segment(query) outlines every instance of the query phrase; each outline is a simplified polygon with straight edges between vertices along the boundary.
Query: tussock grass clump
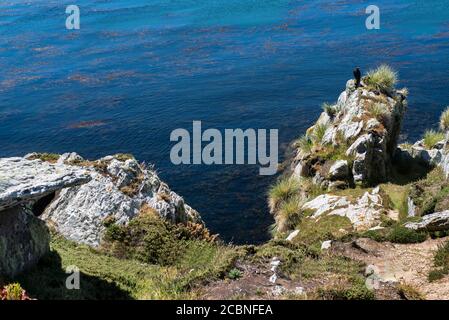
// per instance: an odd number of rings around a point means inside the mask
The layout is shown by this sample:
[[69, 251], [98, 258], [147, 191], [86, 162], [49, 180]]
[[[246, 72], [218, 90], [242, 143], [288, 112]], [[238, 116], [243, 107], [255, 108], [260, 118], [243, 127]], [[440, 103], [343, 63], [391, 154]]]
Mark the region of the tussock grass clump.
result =
[[449, 105], [441, 115], [440, 118], [440, 128], [442, 131], [446, 131], [449, 130]]
[[374, 103], [369, 103], [366, 108], [369, 113], [380, 122], [383, 123], [388, 112], [384, 104], [376, 102]]
[[326, 102], [322, 104], [322, 108], [324, 112], [331, 117], [334, 117], [340, 110], [338, 104], [331, 104], [327, 102]]
[[401, 297], [406, 300], [425, 300], [425, 296], [417, 289], [409, 284], [401, 283], [398, 288], [398, 292]]
[[300, 149], [304, 152], [309, 153], [311, 152], [313, 146], [313, 142], [310, 137], [306, 136], [308, 135], [304, 135], [295, 141], [294, 146], [295, 147]]
[[374, 300], [375, 298], [374, 292], [370, 290], [366, 287], [364, 279], [361, 277], [354, 277], [345, 282], [341, 281], [331, 286], [324, 288], [319, 288], [318, 293], [319, 297], [326, 300]]
[[398, 76], [397, 72], [393, 70], [389, 65], [383, 64], [377, 68], [369, 71], [363, 80], [366, 85], [371, 88], [376, 90], [383, 91], [387, 91], [392, 90], [398, 81]]
[[314, 126], [312, 137], [314, 144], [319, 145], [321, 144], [323, 138], [326, 131], [328, 127], [328, 125], [322, 124], [318, 124]]
[[268, 199], [269, 208], [271, 213], [275, 213], [280, 206], [281, 203], [286, 201], [295, 196], [299, 193], [300, 189], [300, 183], [298, 179], [291, 177], [287, 178], [283, 177], [276, 184], [271, 187], [268, 194], [269, 200]]
[[429, 272], [428, 279], [430, 282], [442, 279], [443, 278], [448, 274], [449, 274], [449, 241], [448, 241], [444, 244], [440, 245], [435, 253], [434, 258], [434, 267], [436, 267]]
[[301, 218], [301, 205], [302, 203], [300, 197], [294, 196], [281, 203], [281, 204], [276, 213], [275, 217], [277, 229], [278, 232], [285, 232], [295, 227], [299, 222]]
[[425, 147], [429, 149], [433, 148], [435, 145], [437, 143], [443, 140], [444, 140], [444, 134], [440, 132], [438, 132], [434, 130], [428, 130], [424, 133], [423, 142]]

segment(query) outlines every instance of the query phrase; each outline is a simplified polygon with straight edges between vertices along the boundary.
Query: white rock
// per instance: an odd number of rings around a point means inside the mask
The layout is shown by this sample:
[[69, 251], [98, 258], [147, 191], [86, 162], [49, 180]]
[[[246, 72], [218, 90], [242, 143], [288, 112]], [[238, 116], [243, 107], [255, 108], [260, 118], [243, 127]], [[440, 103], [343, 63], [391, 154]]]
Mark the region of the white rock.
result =
[[414, 203], [412, 198], [410, 197], [407, 198], [408, 213], [408, 217], [414, 217], [416, 214], [416, 207]]
[[316, 219], [324, 214], [331, 215], [337, 215], [348, 218], [353, 225], [354, 229], [359, 230], [365, 230], [373, 227], [379, 224], [382, 215], [384, 211], [382, 196], [379, 193], [379, 189], [375, 188], [371, 193], [366, 192], [363, 196], [356, 199], [354, 203], [352, 203], [345, 197], [326, 194], [321, 195], [304, 204], [301, 208], [315, 211], [314, 212], [311, 217]]
[[[189, 206], [185, 204], [183, 198], [169, 189], [167, 185], [161, 181], [154, 171], [143, 167], [134, 159], [129, 159], [124, 162], [120, 161], [113, 157], [108, 157], [102, 162], [107, 162], [107, 174], [98, 171], [90, 166], [87, 171], [91, 179], [89, 182], [79, 186], [63, 189], [46, 209], [40, 218], [51, 223], [59, 233], [71, 240], [92, 246], [98, 246], [101, 241], [104, 229], [103, 221], [109, 217], [113, 217], [118, 224], [125, 224], [139, 213], [141, 207], [145, 204], [155, 209], [158, 214], [163, 218], [174, 223], [190, 221], [202, 223], [199, 214]], [[132, 183], [136, 193], [133, 197], [122, 192], [121, 188]]]
[[286, 239], [286, 241], [290, 241], [290, 242], [299, 234], [299, 230], [294, 230], [294, 231], [290, 233]]
[[78, 167], [59, 164], [54, 164], [38, 160], [28, 160], [24, 158], [16, 157], [12, 158], [0, 158], [0, 211], [29, 201], [33, 201], [43, 197], [53, 192], [69, 187], [87, 183], [91, 178], [85, 169]]
[[449, 210], [446, 211], [438, 212], [423, 216], [421, 222], [410, 222], [405, 224], [405, 227], [413, 230], [420, 231], [440, 231], [449, 230]]
[[332, 243], [332, 240], [326, 240], [328, 241], [323, 241], [321, 246], [321, 250], [327, 250], [331, 247]]

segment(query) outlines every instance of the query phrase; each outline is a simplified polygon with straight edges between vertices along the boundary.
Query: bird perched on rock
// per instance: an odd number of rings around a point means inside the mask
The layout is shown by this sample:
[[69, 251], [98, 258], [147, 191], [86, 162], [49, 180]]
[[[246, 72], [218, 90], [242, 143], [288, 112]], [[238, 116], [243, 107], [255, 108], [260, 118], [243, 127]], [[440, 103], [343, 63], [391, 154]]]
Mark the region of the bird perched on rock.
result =
[[360, 85], [361, 81], [361, 72], [359, 67], [356, 67], [353, 71], [354, 76], [355, 80], [356, 83], [355, 84], [357, 89]]

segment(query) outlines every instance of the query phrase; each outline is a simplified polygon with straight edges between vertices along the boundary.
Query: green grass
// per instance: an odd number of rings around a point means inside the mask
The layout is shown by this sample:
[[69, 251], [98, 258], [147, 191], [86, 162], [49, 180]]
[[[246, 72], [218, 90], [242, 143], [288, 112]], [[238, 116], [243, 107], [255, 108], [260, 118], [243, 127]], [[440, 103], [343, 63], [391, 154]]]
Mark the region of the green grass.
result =
[[328, 125], [322, 124], [316, 124], [313, 130], [312, 139], [315, 145], [316, 145], [320, 146], [325, 133], [328, 127]]
[[242, 276], [242, 272], [238, 269], [236, 268], [234, 268], [230, 270], [227, 276], [228, 278], [232, 280], [236, 280], [240, 278]]
[[270, 212], [275, 213], [282, 203], [288, 200], [292, 197], [297, 196], [300, 190], [300, 183], [298, 179], [290, 177], [283, 177], [277, 181], [269, 190], [268, 195], [268, 201]]
[[[315, 246], [320, 247], [322, 241], [331, 240], [336, 240], [344, 236], [348, 231], [352, 230], [352, 224], [348, 218], [335, 215], [323, 215], [317, 220], [310, 218], [302, 219], [296, 228], [300, 230], [299, 234], [294, 238], [294, 242], [310, 246]], [[342, 233], [341, 229], [347, 231]]]
[[408, 216], [408, 202], [409, 186], [407, 185], [403, 186], [389, 183], [387, 184], [381, 184], [381, 188], [389, 198], [392, 208], [399, 212], [399, 220], [404, 221]]
[[302, 217], [301, 207], [302, 203], [299, 197], [294, 196], [283, 202], [282, 202], [277, 211], [275, 217], [277, 229], [278, 232], [285, 232], [292, 229], [298, 224]]
[[417, 208], [417, 214], [420, 216], [449, 209], [449, 183], [446, 179], [444, 173], [441, 168], [437, 167], [428, 173], [426, 177], [410, 185], [410, 196]]
[[430, 282], [442, 279], [443, 278], [448, 274], [449, 274], [449, 241], [447, 241], [447, 242], [439, 246], [434, 256], [434, 269], [433, 269], [429, 272], [428, 279]]
[[449, 105], [441, 115], [440, 118], [440, 129], [443, 131], [447, 131], [449, 128]]
[[36, 153], [36, 154], [28, 158], [30, 160], [34, 160], [38, 159], [42, 161], [53, 163], [57, 162], [57, 161], [60, 157], [60, 155], [59, 154], [51, 153]]
[[[234, 247], [215, 244], [202, 241], [185, 241], [183, 251], [172, 265], [166, 266], [145, 263], [132, 259], [121, 259], [83, 245], [78, 245], [65, 239], [58, 235], [54, 235], [51, 244], [51, 253], [41, 260], [35, 268], [25, 273], [16, 279], [29, 294], [32, 298], [43, 299], [188, 299], [195, 298], [195, 290], [191, 290], [197, 284], [224, 276], [233, 266], [235, 260], [240, 253]], [[73, 265], [77, 266], [81, 272], [80, 281], [80, 290], [68, 290], [65, 286], [65, 282], [68, 275], [65, 271], [67, 267]]]
[[383, 64], [377, 68], [369, 71], [363, 80], [365, 84], [370, 88], [381, 91], [392, 90], [395, 86], [398, 81], [398, 76], [397, 72], [393, 70], [390, 66]]
[[309, 153], [311, 152], [313, 146], [313, 142], [311, 138], [305, 135], [302, 136], [294, 142], [294, 147], [299, 148], [304, 152]]
[[372, 239], [378, 242], [384, 242], [386, 241], [394, 243], [406, 244], [415, 243], [419, 243], [423, 242], [428, 238], [428, 234], [424, 232], [417, 232], [413, 230], [407, 228], [400, 224], [397, 223], [383, 229], [368, 231], [361, 233], [360, 236]]
[[374, 292], [368, 289], [365, 284], [365, 280], [361, 276], [355, 277], [344, 283], [338, 283], [334, 285], [327, 288], [319, 288], [318, 293], [319, 297], [326, 300], [374, 300], [375, 298]]
[[436, 144], [441, 141], [444, 140], [445, 137], [443, 133], [432, 130], [428, 130], [424, 133], [423, 142], [425, 147], [429, 149], [433, 148], [435, 145]]

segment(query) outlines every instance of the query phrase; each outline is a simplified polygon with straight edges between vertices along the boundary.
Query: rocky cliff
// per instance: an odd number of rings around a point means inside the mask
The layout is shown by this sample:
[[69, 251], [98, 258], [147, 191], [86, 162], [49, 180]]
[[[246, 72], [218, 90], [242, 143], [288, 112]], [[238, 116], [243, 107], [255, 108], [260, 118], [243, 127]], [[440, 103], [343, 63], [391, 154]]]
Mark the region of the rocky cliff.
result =
[[392, 89], [384, 92], [370, 88], [362, 83], [362, 87], [356, 88], [354, 80], [349, 80], [344, 91], [340, 95], [336, 103], [331, 105], [325, 105], [324, 110], [314, 126], [308, 129], [297, 145], [297, 154], [293, 164], [294, 176], [299, 177], [311, 177], [315, 183], [327, 189], [344, 188], [358, 184], [363, 185], [371, 185], [385, 181], [391, 170], [391, 162], [396, 146], [406, 106], [406, 99], [404, 92]]

